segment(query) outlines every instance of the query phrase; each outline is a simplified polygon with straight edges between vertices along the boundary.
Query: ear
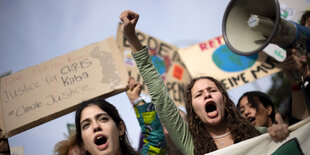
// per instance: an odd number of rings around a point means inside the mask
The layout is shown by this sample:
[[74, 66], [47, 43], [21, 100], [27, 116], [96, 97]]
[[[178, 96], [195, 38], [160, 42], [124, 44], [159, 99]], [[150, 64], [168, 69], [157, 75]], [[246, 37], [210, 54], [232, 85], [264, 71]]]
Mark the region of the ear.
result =
[[122, 136], [124, 135], [125, 131], [125, 125], [123, 121], [121, 121], [119, 125], [118, 131], [119, 129], [119, 135]]
[[273, 106], [269, 105], [267, 107], [267, 112], [268, 116], [270, 116], [272, 112], [272, 107]]

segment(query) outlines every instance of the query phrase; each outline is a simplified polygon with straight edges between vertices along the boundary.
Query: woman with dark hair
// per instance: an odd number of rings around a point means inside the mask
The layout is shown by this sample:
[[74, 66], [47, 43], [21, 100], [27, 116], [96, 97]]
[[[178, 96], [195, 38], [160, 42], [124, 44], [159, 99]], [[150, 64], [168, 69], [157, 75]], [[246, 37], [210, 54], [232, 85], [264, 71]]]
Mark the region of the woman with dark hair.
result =
[[117, 110], [113, 105], [102, 99], [90, 99], [92, 100], [85, 101], [78, 105], [75, 118], [76, 130], [76, 138], [77, 144], [80, 148], [84, 150], [89, 154], [96, 155], [100, 154], [117, 155], [134, 155], [138, 154], [132, 147], [129, 142], [126, 131], [126, 127], [124, 122], [120, 116]]
[[183, 153], [188, 155], [193, 154], [203, 154], [220, 149], [250, 138], [260, 135], [260, 132], [253, 127], [248, 121], [240, 116], [236, 109], [234, 104], [228, 95], [221, 83], [211, 77], [206, 76], [193, 79], [189, 85], [187, 91], [187, 100], [186, 105], [188, 125], [182, 118], [179, 113], [177, 108], [169, 95], [159, 74], [153, 64], [148, 53], [148, 49], [142, 46], [137, 37], [134, 30], [139, 17], [139, 15], [131, 11], [124, 11], [120, 16], [121, 21], [124, 23], [122, 30], [127, 39], [132, 50], [132, 54], [136, 62], [137, 66], [150, 93], [152, 101], [161, 120], [168, 131], [173, 141], [176, 145]]
[[249, 120], [250, 123], [255, 126], [268, 127], [273, 126], [271, 125], [275, 123], [275, 109], [273, 103], [271, 99], [267, 94], [257, 91], [250, 91], [252, 92], [247, 92], [242, 95], [239, 99], [237, 104], [237, 108], [240, 112], [243, 117]]
[[267, 130], [266, 132], [268, 131], [269, 135], [277, 142], [279, 141], [283, 141], [288, 135], [289, 134], [288, 130], [288, 126], [289, 125], [284, 122], [280, 113], [276, 112], [275, 108], [271, 99], [267, 94], [257, 91], [250, 91], [252, 92], [247, 92], [242, 95], [239, 99], [237, 106], [237, 108], [243, 117], [247, 119], [250, 123], [258, 129], [263, 130]]
[[308, 10], [304, 12], [301, 18], [300, 24], [308, 28], [310, 27], [310, 17], [309, 19], [310, 15], [310, 11]]

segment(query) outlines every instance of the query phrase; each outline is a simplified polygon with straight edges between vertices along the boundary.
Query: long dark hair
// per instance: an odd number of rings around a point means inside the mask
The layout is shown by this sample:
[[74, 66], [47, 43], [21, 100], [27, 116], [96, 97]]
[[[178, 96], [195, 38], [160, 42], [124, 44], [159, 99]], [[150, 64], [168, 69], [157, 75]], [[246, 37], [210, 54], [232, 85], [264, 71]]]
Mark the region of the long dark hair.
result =
[[273, 107], [272, 108], [272, 112], [270, 116], [269, 115], [270, 119], [271, 117], [272, 123], [275, 123], [275, 108], [271, 99], [267, 94], [257, 91], [250, 91], [245, 93], [239, 98], [237, 106], [239, 112], [240, 107], [240, 103], [242, 98], [247, 97], [249, 103], [251, 103], [251, 107], [255, 108], [258, 113], [260, 112], [258, 108], [258, 105], [257, 100], [261, 102], [264, 107], [267, 108], [269, 106]]
[[[92, 100], [85, 101], [79, 104], [77, 108], [75, 117], [76, 131], [76, 138], [77, 144], [79, 147], [79, 148], [83, 149], [84, 146], [82, 137], [81, 132], [81, 126], [80, 122], [82, 111], [87, 107], [91, 105], [95, 105], [97, 106], [108, 114], [113, 120], [118, 128], [120, 127], [120, 123], [123, 122], [124, 122], [120, 116], [117, 109], [111, 104], [106, 101], [102, 99], [90, 99]], [[121, 136], [120, 137], [120, 147], [123, 155], [137, 155], [137, 153], [130, 144], [128, 139], [127, 132], [125, 124], [124, 125], [125, 133]]]
[[308, 10], [304, 12], [301, 18], [300, 23], [301, 25], [305, 26], [307, 20], [310, 16], [310, 10], [309, 12]]
[[187, 87], [186, 95], [187, 95], [186, 99], [187, 120], [188, 118], [189, 127], [194, 143], [194, 154], [199, 155], [207, 153], [214, 151], [218, 149], [213, 139], [207, 131], [204, 125], [196, 114], [193, 109], [192, 102], [191, 97], [192, 99], [191, 90], [192, 88], [197, 81], [201, 79], [207, 79], [215, 83], [219, 90], [222, 94], [225, 105], [224, 106], [225, 116], [224, 121], [227, 121], [228, 127], [231, 133], [235, 143], [260, 135], [260, 132], [255, 129], [250, 123], [239, 114], [233, 102], [229, 97], [226, 91], [221, 83], [215, 79], [211, 77], [207, 76], [202, 77], [194, 78], [191, 82]]

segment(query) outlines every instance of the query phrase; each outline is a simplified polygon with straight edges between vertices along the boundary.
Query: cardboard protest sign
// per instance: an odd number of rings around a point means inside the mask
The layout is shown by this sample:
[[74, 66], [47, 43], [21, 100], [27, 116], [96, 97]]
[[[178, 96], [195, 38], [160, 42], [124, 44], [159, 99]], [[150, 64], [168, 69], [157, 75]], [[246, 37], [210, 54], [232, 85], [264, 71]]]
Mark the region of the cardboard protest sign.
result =
[[226, 46], [222, 36], [220, 36], [213, 39], [182, 49], [178, 51], [192, 78], [205, 75], [214, 77], [223, 83], [226, 89], [231, 89], [253, 81], [257, 79], [280, 71], [278, 66], [278, 62], [272, 59], [262, 52], [251, 56], [241, 56], [234, 53]]
[[[185, 106], [184, 98], [185, 94], [185, 88], [188, 83], [191, 79], [188, 72], [180, 58], [178, 51], [177, 53], [178, 48], [170, 44], [166, 43], [147, 34], [137, 30], [136, 32], [139, 39], [142, 45], [149, 47], [151, 58], [154, 64], [158, 71], [161, 75], [164, 81], [170, 95], [174, 101], [177, 106]], [[119, 24], [117, 35], [117, 42], [118, 44], [129, 75], [135, 78], [138, 82], [143, 83], [142, 76], [141, 77], [134, 61], [131, 55], [131, 51], [128, 42], [121, 31], [121, 24]], [[148, 94], [147, 90], [145, 85], [143, 84], [143, 93]]]
[[126, 82], [128, 77], [124, 63], [121, 58], [121, 56], [114, 39], [111, 37], [105, 40], [85, 47], [34, 66], [4, 77], [0, 79], [1, 96], [0, 113], [1, 117], [0, 124], [7, 136], [12, 136], [20, 132], [58, 117], [73, 111], [77, 104], [85, 100], [100, 96], [107, 97], [123, 91], [126, 86]]

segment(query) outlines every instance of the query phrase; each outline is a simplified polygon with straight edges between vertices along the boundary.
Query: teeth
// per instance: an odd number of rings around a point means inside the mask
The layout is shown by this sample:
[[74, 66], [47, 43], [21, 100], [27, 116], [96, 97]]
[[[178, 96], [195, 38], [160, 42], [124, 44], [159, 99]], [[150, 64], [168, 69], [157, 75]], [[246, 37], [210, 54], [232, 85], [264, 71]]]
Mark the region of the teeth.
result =
[[101, 138], [102, 138], [102, 136], [98, 136], [100, 137], [97, 137], [97, 140]]

